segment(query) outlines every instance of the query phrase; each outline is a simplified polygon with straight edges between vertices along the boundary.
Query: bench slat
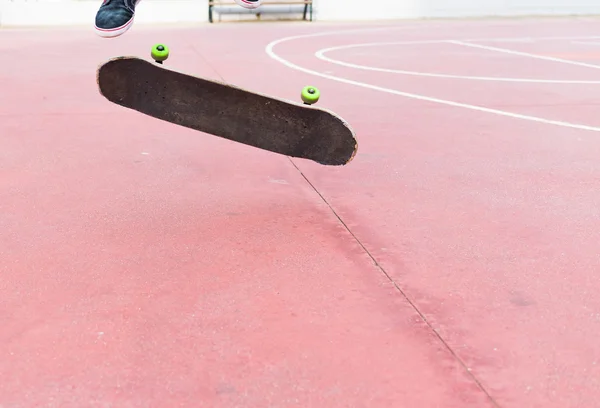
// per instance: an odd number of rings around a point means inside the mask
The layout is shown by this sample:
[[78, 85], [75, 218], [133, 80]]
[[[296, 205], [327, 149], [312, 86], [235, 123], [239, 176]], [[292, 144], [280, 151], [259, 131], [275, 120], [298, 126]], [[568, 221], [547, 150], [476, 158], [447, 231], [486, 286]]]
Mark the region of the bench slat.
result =
[[[262, 2], [261, 7], [271, 5], [298, 5], [311, 4], [314, 2], [311, 0], [307, 0], [305, 1], [276, 1], [263, 3]], [[237, 3], [233, 2], [209, 1], [209, 5], [213, 6], [224, 5], [237, 5]]]

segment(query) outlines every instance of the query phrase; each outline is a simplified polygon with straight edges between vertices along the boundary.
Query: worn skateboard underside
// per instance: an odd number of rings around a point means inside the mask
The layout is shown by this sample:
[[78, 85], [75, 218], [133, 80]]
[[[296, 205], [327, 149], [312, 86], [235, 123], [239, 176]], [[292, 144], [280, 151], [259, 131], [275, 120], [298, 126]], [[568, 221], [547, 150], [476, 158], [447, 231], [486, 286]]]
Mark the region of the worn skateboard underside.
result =
[[344, 121], [333, 113], [313, 107], [298, 105], [243, 90], [239, 88], [166, 69], [155, 64], [135, 57], [115, 58], [99, 67], [97, 80], [101, 93], [110, 101], [162, 120], [263, 149], [293, 157], [305, 158], [327, 165], [344, 165], [353, 158], [357, 148], [354, 133]]

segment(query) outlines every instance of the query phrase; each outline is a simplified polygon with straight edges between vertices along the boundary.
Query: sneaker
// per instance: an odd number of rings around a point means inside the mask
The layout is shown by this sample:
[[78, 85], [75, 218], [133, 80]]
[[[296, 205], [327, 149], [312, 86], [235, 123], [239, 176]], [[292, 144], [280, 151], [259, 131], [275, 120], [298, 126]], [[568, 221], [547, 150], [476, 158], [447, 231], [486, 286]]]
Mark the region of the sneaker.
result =
[[[142, 0], [103, 0], [102, 4], [97, 12], [95, 22], [95, 29], [98, 35], [107, 38], [117, 37], [125, 33], [131, 26], [133, 22], [135, 13], [135, 6]], [[241, 0], [245, 2], [250, 0]]]
[[236, 3], [242, 7], [249, 9], [253, 9], [258, 8], [261, 4], [262, 0], [235, 0]]

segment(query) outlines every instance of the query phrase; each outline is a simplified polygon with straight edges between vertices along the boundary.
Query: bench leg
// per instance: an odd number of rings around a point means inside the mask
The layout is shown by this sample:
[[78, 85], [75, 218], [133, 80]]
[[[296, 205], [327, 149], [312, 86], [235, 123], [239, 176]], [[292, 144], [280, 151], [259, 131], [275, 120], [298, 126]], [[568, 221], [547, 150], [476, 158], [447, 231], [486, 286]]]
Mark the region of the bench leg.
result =
[[[213, 6], [209, 5], [208, 16], [209, 22], [212, 23], [214, 22], [213, 10]], [[308, 7], [309, 9], [309, 4], [305, 4], [304, 10], [303, 13], [303, 20], [306, 21], [307, 17]], [[313, 7], [311, 3], [310, 6], [310, 21], [313, 21]], [[261, 13], [256, 13], [256, 16], [259, 21], [261, 16], [260, 14]], [[221, 21], [220, 16], [219, 14], [219, 21]]]

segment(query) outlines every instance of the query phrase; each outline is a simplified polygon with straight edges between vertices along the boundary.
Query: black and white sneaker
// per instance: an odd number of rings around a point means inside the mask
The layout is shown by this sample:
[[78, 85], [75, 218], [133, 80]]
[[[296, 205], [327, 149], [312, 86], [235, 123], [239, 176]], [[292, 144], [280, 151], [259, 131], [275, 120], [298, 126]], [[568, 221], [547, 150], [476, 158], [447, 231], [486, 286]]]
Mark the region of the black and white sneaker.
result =
[[253, 9], [258, 8], [261, 4], [262, 0], [235, 0], [236, 3], [242, 7], [249, 9]]
[[97, 12], [95, 22], [95, 29], [98, 35], [102, 37], [109, 38], [120, 36], [130, 29], [134, 19], [136, 5], [142, 0], [103, 0], [102, 4]]

